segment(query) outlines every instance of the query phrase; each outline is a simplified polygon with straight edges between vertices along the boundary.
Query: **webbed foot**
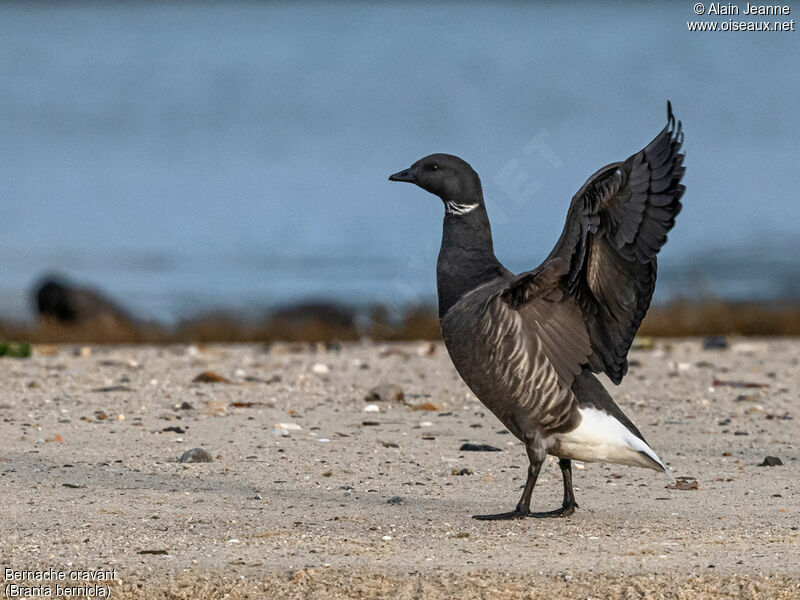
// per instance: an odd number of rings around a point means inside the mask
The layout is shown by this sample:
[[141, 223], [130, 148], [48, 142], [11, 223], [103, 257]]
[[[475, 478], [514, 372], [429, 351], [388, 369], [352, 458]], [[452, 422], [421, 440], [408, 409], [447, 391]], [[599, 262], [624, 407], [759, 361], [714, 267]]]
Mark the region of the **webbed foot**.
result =
[[555, 510], [543, 512], [528, 512], [527, 517], [538, 518], [566, 517], [573, 514], [578, 507], [577, 503], [572, 503], [570, 504], [564, 505], [560, 508]]
[[477, 520], [514, 520], [523, 519], [532, 514], [528, 512], [524, 512], [517, 510], [508, 512], [496, 514], [482, 515], [474, 515], [473, 518]]

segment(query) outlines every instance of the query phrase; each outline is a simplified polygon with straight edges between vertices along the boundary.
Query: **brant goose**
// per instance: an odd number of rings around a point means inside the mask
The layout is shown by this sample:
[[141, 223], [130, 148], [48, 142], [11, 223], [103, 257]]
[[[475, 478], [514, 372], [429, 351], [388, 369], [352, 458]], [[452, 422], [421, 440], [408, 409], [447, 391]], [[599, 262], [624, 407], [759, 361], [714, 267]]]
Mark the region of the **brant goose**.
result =
[[[570, 202], [564, 229], [551, 253], [538, 268], [516, 275], [496, 259], [479, 177], [469, 164], [456, 156], [433, 153], [390, 177], [390, 181], [410, 182], [443, 199], [445, 211], [442, 242], [436, 269], [441, 333], [454, 366], [471, 390], [525, 446], [530, 464], [522, 497], [513, 512], [474, 517], [489, 520], [571, 515], [577, 507], [572, 488], [571, 460], [603, 461], [667, 471], [664, 465], [635, 426], [615, 403], [595, 374], [603, 372], [617, 385], [628, 370], [627, 356], [636, 332], [650, 304], [656, 281], [656, 257], [681, 208], [683, 164], [681, 122], [676, 122], [668, 102], [668, 123], [649, 145], [624, 161], [610, 164], [591, 176]], [[562, 507], [548, 512], [530, 512], [530, 499], [541, 467], [547, 454], [558, 457], [564, 486]]]

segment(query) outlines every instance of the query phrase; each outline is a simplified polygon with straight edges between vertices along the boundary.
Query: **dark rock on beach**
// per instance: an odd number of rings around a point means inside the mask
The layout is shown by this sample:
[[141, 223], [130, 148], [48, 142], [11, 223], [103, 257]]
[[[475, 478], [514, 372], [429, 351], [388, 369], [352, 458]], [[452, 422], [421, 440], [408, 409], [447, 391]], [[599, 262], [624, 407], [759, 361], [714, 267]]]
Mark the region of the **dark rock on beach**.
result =
[[163, 428], [162, 431], [165, 432], [172, 432], [180, 434], [184, 434], [185, 430], [181, 427], [177, 426], [168, 426], [170, 427]]
[[131, 322], [132, 318], [115, 302], [97, 290], [76, 286], [62, 279], [50, 277], [45, 279], [36, 287], [35, 296], [35, 306], [40, 317], [52, 319], [63, 324], [77, 324], [100, 319], [110, 319], [125, 322]]
[[208, 463], [213, 461], [212, 457], [207, 451], [201, 448], [195, 448], [187, 451], [182, 454], [178, 461], [180, 463]]
[[140, 341], [145, 333], [154, 334], [155, 326], [136, 319], [117, 302], [98, 290], [92, 288], [75, 285], [63, 278], [48, 276], [36, 285], [32, 297], [33, 307], [39, 318], [40, 331], [37, 335], [43, 339], [58, 342], [85, 342], [114, 343]]
[[703, 350], [724, 350], [728, 348], [728, 342], [726, 336], [711, 336], [704, 339], [702, 344]]
[[491, 452], [498, 452], [503, 451], [499, 448], [495, 447], [488, 444], [481, 444], [465, 443], [460, 447], [460, 451], [468, 451]]

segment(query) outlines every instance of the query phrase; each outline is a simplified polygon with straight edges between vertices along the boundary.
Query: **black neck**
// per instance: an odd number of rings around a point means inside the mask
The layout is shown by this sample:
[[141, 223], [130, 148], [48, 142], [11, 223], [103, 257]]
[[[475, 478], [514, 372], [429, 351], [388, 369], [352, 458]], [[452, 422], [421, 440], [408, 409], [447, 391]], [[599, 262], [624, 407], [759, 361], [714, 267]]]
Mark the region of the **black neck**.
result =
[[485, 206], [480, 202], [477, 208], [465, 214], [458, 215], [445, 212], [442, 241], [437, 266], [437, 282], [440, 318], [465, 294], [482, 284], [509, 273], [496, 258], [494, 254], [491, 229]]

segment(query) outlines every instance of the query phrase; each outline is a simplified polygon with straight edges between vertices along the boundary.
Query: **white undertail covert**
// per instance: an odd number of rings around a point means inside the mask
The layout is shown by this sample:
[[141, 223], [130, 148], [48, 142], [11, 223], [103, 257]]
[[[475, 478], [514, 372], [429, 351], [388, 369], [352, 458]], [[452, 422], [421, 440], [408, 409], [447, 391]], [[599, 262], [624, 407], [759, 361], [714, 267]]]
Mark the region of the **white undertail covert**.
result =
[[555, 434], [547, 438], [548, 446], [548, 453], [561, 457], [588, 462], [606, 462], [643, 467], [666, 472], [666, 467], [652, 449], [642, 440], [631, 432], [617, 419], [605, 412], [591, 407], [578, 409], [582, 419], [577, 428], [567, 433]]

